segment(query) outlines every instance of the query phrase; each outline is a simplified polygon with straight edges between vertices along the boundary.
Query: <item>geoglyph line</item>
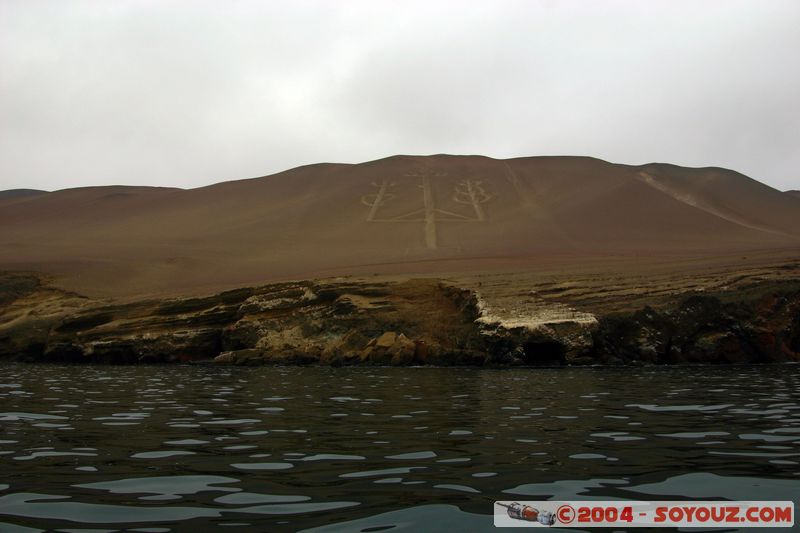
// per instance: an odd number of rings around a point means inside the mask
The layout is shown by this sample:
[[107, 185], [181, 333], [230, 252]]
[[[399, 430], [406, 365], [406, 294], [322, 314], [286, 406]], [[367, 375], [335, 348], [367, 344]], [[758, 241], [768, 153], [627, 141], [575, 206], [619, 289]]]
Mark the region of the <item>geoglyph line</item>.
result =
[[406, 175], [421, 178], [418, 186], [422, 192], [422, 207], [402, 214], [384, 218], [379, 216], [380, 209], [397, 196], [389, 191], [397, 184], [388, 180], [383, 180], [380, 184], [373, 182], [373, 186], [379, 188], [375, 193], [362, 196], [361, 202], [371, 208], [366, 217], [366, 222], [424, 222], [424, 234], [426, 249], [438, 249], [437, 222], [486, 222], [486, 215], [483, 205], [494, 198], [484, 190], [481, 180], [467, 179], [460, 181], [455, 187], [453, 201], [460, 204], [470, 205], [473, 209], [475, 215], [469, 216], [438, 208], [431, 180], [432, 177], [445, 177], [446, 173], [427, 171], [420, 171]]

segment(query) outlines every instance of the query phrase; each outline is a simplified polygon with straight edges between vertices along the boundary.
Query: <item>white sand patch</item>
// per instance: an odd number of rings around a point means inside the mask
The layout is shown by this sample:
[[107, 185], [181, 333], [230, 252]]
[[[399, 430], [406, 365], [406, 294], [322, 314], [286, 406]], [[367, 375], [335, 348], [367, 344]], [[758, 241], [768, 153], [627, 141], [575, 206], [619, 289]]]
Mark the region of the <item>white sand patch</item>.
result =
[[517, 299], [507, 298], [490, 303], [480, 295], [476, 293], [480, 315], [476, 322], [483, 324], [495, 326], [499, 325], [507, 329], [524, 328], [534, 331], [548, 325], [562, 323], [574, 323], [586, 325], [597, 324], [597, 319], [593, 314], [579, 311], [561, 303], [548, 301], [531, 293]]

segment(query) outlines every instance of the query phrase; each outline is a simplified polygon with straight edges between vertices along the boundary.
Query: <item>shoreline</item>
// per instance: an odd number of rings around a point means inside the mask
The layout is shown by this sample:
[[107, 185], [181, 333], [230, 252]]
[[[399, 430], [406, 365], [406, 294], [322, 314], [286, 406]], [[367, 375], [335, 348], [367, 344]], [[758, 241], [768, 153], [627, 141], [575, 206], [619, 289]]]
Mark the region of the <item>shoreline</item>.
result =
[[652, 366], [695, 364], [738, 364], [800, 362], [800, 280], [793, 269], [776, 270], [772, 279], [763, 272], [714, 274], [712, 286], [698, 288], [698, 276], [689, 276], [683, 285], [655, 280], [628, 286], [601, 281], [556, 281], [546, 286], [532, 285], [526, 274], [465, 277], [459, 280], [434, 278], [355, 280], [343, 278], [280, 283], [235, 289], [204, 297], [155, 299], [127, 302], [93, 299], [56, 288], [35, 274], [0, 273], [0, 360], [101, 364], [155, 364], [381, 366], [487, 367]]

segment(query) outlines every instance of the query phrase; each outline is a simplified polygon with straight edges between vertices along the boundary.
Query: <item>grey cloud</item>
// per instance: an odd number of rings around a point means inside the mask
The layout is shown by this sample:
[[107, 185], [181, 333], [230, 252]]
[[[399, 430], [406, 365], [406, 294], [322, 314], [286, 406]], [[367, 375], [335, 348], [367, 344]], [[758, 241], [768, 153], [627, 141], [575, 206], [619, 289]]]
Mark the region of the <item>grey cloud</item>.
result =
[[359, 162], [398, 153], [478, 153], [498, 157], [556, 154], [590, 155], [625, 164], [664, 161], [693, 166], [717, 165], [733, 168], [781, 189], [800, 188], [800, 153], [796, 148], [800, 126], [800, 73], [794, 64], [800, 47], [800, 4], [790, 1], [525, 2], [509, 0], [473, 2], [306, 1], [261, 2], [7, 1], [0, 4], [0, 189], [19, 187], [55, 188], [112, 183], [190, 186], [269, 173], [317, 161]]

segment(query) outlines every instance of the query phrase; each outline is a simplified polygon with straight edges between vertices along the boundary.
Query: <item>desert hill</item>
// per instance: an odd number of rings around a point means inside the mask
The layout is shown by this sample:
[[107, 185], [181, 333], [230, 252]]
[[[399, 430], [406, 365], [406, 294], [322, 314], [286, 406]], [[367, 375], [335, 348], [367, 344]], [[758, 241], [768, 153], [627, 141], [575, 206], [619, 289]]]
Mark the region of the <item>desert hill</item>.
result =
[[535, 157], [500, 160], [479, 156], [396, 156], [360, 164], [314, 164], [259, 178], [227, 182], [190, 190], [149, 187], [89, 187], [52, 192], [0, 193], [0, 270], [32, 270], [55, 274], [65, 287], [96, 294], [152, 294], [162, 292], [192, 292], [283, 279], [311, 278], [356, 271], [360, 273], [500, 269], [509, 261], [534, 263], [545, 260], [580, 261], [582, 257], [613, 256], [724, 254], [750, 250], [800, 248], [800, 201], [734, 171], [717, 168], [692, 169], [662, 164], [627, 166], [584, 157]]
[[787, 193], [787, 194], [800, 198], [800, 190], [790, 190], [785, 192]]
[[47, 191], [40, 190], [34, 189], [12, 189], [8, 190], [0, 191], [0, 202], [7, 200], [11, 200], [23, 198], [27, 198], [32, 196], [36, 196], [47, 193]]

